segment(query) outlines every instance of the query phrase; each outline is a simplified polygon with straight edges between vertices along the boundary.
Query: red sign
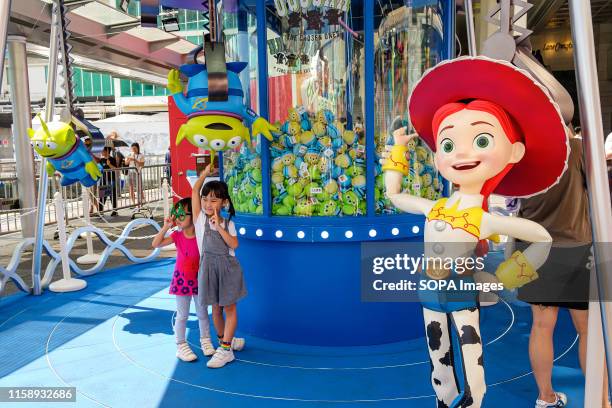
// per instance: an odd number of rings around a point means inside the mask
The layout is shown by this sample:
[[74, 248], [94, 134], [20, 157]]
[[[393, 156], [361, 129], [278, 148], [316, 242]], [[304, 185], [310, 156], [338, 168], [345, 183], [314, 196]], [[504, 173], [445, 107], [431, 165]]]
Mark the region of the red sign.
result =
[[[172, 98], [168, 98], [169, 127], [170, 143], [172, 188], [175, 193], [181, 197], [190, 197], [192, 189], [186, 177], [189, 170], [196, 171], [196, 158], [192, 155], [198, 153], [198, 149], [190, 143], [184, 142], [176, 147], [176, 137], [179, 129], [182, 124], [186, 123], [187, 118], [177, 107]], [[174, 197], [174, 202], [178, 201], [178, 197]]]

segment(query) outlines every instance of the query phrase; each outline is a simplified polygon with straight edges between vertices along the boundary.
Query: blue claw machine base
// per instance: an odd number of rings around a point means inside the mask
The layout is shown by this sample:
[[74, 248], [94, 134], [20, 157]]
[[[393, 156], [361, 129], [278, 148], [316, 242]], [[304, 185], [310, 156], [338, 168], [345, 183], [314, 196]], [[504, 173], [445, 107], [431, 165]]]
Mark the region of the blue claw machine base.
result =
[[[409, 302], [361, 302], [361, 245], [370, 241], [400, 240], [410, 242], [422, 242], [422, 236], [418, 236], [418, 226], [422, 224], [422, 217], [403, 216], [397, 217], [382, 217], [376, 221], [353, 219], [335, 219], [333, 225], [324, 219], [301, 220], [297, 218], [280, 220], [272, 218], [269, 224], [262, 223], [262, 217], [237, 216], [236, 223], [240, 239], [240, 247], [237, 253], [245, 274], [249, 294], [239, 304], [239, 326], [241, 332], [261, 338], [294, 344], [324, 346], [364, 346], [396, 342], [424, 336], [420, 303]], [[408, 222], [397, 223], [398, 217]]]

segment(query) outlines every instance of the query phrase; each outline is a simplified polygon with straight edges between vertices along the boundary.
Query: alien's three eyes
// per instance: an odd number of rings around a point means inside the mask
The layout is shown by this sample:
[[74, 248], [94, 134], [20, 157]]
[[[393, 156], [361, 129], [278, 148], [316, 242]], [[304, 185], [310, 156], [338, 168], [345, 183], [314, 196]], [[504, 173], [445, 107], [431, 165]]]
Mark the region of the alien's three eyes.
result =
[[239, 146], [242, 141], [242, 138], [239, 136], [235, 136], [228, 141], [228, 147], [233, 148]]
[[31, 144], [34, 148], [41, 149], [45, 148], [45, 147], [49, 149], [54, 150], [58, 147], [57, 143], [50, 141], [42, 142], [44, 141], [32, 141]]
[[197, 146], [202, 147], [206, 147], [208, 144], [208, 139], [204, 136], [199, 134], [195, 134], [193, 137], [194, 142]]
[[[196, 134], [193, 138], [195, 144], [199, 147], [206, 147], [210, 145], [210, 148], [216, 151], [222, 150], [226, 146], [226, 142], [221, 139], [213, 139], [210, 143], [206, 136], [200, 134]], [[227, 147], [232, 148], [238, 147], [242, 143], [242, 138], [239, 136], [235, 136], [227, 141]]]

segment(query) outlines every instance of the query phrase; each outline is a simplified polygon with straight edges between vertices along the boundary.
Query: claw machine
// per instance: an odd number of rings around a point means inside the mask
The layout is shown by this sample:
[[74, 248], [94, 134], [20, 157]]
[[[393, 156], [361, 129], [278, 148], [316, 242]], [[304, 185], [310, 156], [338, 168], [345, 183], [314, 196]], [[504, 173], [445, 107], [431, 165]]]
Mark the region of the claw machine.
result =
[[[220, 5], [227, 61], [247, 62], [249, 67], [241, 73], [245, 103], [280, 128], [271, 142], [260, 137], [223, 153], [221, 178], [227, 182], [237, 215], [235, 219], [240, 243], [237, 254], [245, 274], [249, 295], [240, 302], [240, 332], [287, 343], [317, 345], [372, 345], [399, 341], [423, 336], [421, 308], [417, 302], [364, 302], [360, 276], [362, 248], [370, 243], [423, 242], [423, 217], [398, 213], [386, 198], [379, 159], [395, 126], [408, 124], [407, 104], [411, 89], [426, 69], [453, 55], [454, 33], [454, 2], [449, 0], [411, 0], [376, 2], [372, 0], [222, 0]], [[411, 174], [404, 179], [403, 189], [433, 199], [445, 194], [445, 184], [433, 165], [432, 154], [424, 145], [414, 145], [411, 154]]]

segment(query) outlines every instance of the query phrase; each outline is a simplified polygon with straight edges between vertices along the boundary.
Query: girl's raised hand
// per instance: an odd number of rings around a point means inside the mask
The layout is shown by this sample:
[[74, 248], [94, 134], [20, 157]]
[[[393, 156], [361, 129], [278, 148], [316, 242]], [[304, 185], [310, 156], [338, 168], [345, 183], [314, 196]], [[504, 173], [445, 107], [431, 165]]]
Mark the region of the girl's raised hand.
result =
[[172, 216], [170, 217], [169, 217], [164, 220], [164, 228], [168, 229], [172, 228], [175, 224], [175, 218], [176, 217]]
[[212, 164], [208, 164], [200, 174], [200, 178], [204, 179], [210, 175], [212, 170]]
[[216, 209], [211, 217], [211, 223], [216, 227], [218, 226], [219, 220], [219, 215], [217, 210]]

